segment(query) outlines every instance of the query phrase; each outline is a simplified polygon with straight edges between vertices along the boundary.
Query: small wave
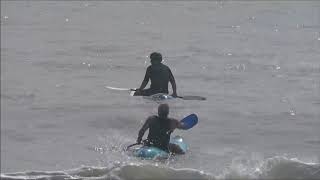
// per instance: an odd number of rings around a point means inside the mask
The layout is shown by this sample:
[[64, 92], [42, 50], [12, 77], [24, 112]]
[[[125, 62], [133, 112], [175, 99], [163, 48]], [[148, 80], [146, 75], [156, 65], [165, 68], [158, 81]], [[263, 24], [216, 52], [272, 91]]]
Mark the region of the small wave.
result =
[[253, 167], [243, 164], [243, 166], [232, 166], [219, 175], [215, 175], [199, 170], [187, 168], [182, 168], [178, 169], [157, 164], [129, 163], [116, 163], [110, 167], [83, 167], [71, 170], [51, 172], [45, 171], [35, 171], [1, 174], [1, 179], [77, 179], [103, 179], [118, 180], [153, 179], [188, 179], [199, 180], [228, 179], [320, 179], [320, 164], [314, 163], [306, 163], [298, 160], [279, 156], [267, 159], [261, 162], [260, 164]]
[[307, 163], [300, 161], [296, 159], [289, 159], [282, 157], [276, 157], [268, 159], [265, 163], [264, 162], [260, 170], [261, 174], [259, 176], [260, 178], [267, 179], [319, 179], [320, 177], [320, 164], [312, 163]]
[[290, 159], [285, 157], [277, 156], [265, 160], [258, 164], [254, 166], [250, 166], [236, 165], [229, 168], [222, 174], [217, 177], [220, 179], [320, 179], [320, 164], [314, 163], [308, 163], [300, 161], [297, 159]]

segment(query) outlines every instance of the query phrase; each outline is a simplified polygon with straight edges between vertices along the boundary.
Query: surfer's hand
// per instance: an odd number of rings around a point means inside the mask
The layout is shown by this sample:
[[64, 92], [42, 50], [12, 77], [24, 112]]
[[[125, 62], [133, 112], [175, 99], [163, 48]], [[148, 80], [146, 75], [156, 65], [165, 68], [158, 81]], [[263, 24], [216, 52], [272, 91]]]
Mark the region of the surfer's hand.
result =
[[141, 90], [142, 89], [139, 88], [135, 89], [135, 90], [137, 94], [141, 94]]

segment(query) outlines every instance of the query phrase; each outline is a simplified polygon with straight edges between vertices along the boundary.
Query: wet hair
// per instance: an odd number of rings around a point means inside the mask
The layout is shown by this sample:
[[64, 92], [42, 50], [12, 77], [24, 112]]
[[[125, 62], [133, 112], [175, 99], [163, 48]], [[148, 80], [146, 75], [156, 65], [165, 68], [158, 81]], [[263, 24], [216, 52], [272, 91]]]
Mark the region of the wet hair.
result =
[[159, 117], [167, 117], [169, 113], [169, 105], [167, 104], [160, 104], [158, 108], [158, 113]]
[[162, 55], [161, 54], [157, 52], [154, 52], [150, 54], [150, 57], [151, 61], [155, 61], [160, 62], [162, 61]]

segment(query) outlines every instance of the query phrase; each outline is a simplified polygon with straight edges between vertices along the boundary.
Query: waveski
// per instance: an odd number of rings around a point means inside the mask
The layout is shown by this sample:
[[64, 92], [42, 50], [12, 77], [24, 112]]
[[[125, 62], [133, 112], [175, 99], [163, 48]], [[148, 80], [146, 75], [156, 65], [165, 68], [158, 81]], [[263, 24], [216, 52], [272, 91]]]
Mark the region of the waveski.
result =
[[[135, 148], [130, 151], [131, 153], [132, 151], [133, 156], [139, 157], [145, 159], [164, 159], [169, 158], [171, 154], [159, 148], [151, 146], [147, 146], [143, 145], [141, 147]], [[198, 122], [198, 118], [196, 114], [190, 114], [184, 118], [180, 121], [183, 125], [183, 130], [187, 130], [190, 129], [195, 126]], [[172, 138], [170, 138], [170, 143], [173, 144], [177, 145], [182, 150], [182, 154], [186, 153], [188, 149], [188, 146], [184, 140], [181, 136], [176, 136]], [[139, 143], [135, 143], [130, 145], [125, 149], [124, 148], [125, 151], [129, 150], [132, 146], [140, 145]]]

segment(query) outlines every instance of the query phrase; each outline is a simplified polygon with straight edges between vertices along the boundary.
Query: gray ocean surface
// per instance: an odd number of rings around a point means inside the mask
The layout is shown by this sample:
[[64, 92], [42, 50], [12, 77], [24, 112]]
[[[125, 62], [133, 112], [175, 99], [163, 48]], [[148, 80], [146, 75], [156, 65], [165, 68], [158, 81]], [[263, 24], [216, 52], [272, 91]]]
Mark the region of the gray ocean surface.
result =
[[[201, 1], [150, 1], [1, 1], [1, 178], [6, 179], [178, 179], [268, 179], [280, 178], [297, 179], [320, 179], [320, 1], [219, 1], [215, 2]], [[133, 157], [122, 151], [124, 147], [135, 142], [139, 130], [147, 116], [155, 114], [159, 103], [140, 97], [131, 97], [128, 92], [111, 90], [104, 87], [139, 88], [149, 61], [148, 55], [155, 50], [163, 54], [165, 63], [171, 68], [176, 79], [179, 95], [198, 95], [207, 97], [207, 101], [188, 101], [180, 99], [164, 101], [171, 106], [170, 116], [180, 119], [194, 112], [199, 116], [199, 123], [188, 131], [176, 130], [173, 135], [183, 135], [190, 148], [187, 154], [162, 161], [143, 160]]]

